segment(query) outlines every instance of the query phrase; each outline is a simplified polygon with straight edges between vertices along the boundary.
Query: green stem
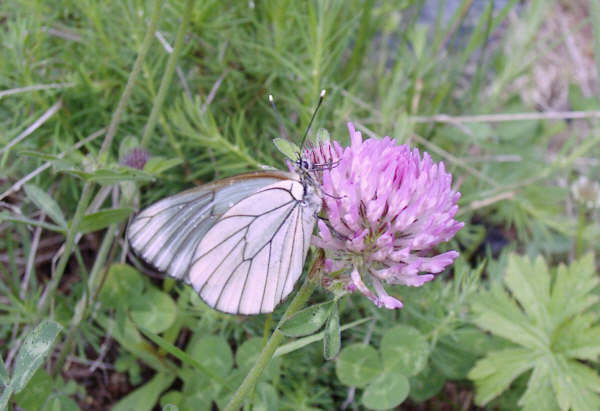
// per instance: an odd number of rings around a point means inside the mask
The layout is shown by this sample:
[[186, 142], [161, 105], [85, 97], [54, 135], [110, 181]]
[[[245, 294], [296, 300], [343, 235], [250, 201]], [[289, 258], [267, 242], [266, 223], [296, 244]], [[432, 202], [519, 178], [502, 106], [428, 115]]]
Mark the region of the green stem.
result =
[[585, 212], [585, 205], [580, 202], [578, 210], [578, 224], [576, 233], [575, 238], [575, 260], [581, 257], [583, 249], [583, 231], [585, 227], [586, 223]]
[[112, 117], [99, 153], [99, 160], [102, 165], [106, 160], [105, 154], [110, 147], [113, 139], [116, 133], [117, 127], [126, 104], [130, 96], [142, 65], [142, 63], [150, 47], [160, 14], [160, 9], [163, 2], [160, 0], [155, 0], [149, 26], [146, 31], [141, 48], [128, 79], [127, 83], [119, 101], [117, 108]]
[[183, 18], [178, 30], [173, 50], [169, 57], [166, 69], [163, 75], [157, 96], [148, 119], [141, 141], [141, 146], [146, 148], [150, 136], [155, 127], [157, 119], [175, 70], [177, 59], [182, 47], [183, 41], [192, 12], [194, 0], [187, 0], [184, 9]]
[[82, 218], [93, 193], [92, 187], [92, 183], [85, 183], [74, 215], [69, 228], [65, 242], [65, 246], [56, 268], [48, 285], [45, 293], [38, 305], [38, 312], [43, 316], [48, 308], [53, 295], [63, 275], [74, 246], [74, 240]]
[[[238, 411], [245, 397], [256, 384], [264, 369], [268, 364], [278, 346], [281, 344], [285, 337], [278, 329], [281, 324], [288, 318], [297, 312], [306, 302], [314, 290], [316, 283], [312, 280], [309, 274], [302, 286], [288, 307], [275, 330], [264, 347], [259, 357], [246, 377], [238, 388], [224, 411]], [[313, 264], [313, 267], [320, 263], [318, 258]]]

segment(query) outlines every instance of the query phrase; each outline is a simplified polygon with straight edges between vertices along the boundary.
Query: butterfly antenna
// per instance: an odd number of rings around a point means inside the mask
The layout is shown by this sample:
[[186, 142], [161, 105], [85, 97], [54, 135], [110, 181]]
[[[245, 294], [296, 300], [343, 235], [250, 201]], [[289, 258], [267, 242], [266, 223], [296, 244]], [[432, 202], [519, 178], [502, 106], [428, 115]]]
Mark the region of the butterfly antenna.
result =
[[281, 118], [278, 112], [274, 103], [274, 99], [272, 95], [270, 94], [269, 93], [268, 99], [271, 106], [273, 110], [274, 114], [279, 126], [281, 135], [287, 140], [289, 140], [284, 126]]
[[324, 99], [326, 92], [324, 88], [320, 93], [320, 97], [317, 105], [314, 111], [303, 137], [301, 141], [300, 148], [301, 149], [303, 148], [305, 140], [306, 140], [308, 133], [319, 109]]

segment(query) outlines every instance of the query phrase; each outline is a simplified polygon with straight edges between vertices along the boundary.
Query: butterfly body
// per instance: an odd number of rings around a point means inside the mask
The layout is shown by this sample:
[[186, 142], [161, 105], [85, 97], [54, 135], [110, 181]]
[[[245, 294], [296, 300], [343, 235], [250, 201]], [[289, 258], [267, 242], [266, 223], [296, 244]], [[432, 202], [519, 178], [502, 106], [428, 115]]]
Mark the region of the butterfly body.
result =
[[132, 248], [138, 256], [166, 274], [189, 284], [209, 306], [226, 313], [243, 314], [269, 313], [291, 292], [302, 271], [316, 217], [321, 207], [321, 199], [317, 189], [305, 169], [297, 168], [299, 173], [276, 171], [261, 171], [242, 174], [189, 190], [161, 200], [139, 212], [128, 226], [127, 236]]

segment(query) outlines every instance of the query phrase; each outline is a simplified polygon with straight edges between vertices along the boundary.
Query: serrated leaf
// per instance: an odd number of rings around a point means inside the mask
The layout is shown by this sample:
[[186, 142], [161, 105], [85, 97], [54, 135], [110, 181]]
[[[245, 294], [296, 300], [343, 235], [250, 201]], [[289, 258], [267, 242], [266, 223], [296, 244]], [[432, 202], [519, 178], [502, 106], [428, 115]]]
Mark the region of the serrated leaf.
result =
[[547, 310], [550, 299], [550, 278], [547, 265], [540, 255], [531, 263], [528, 257], [522, 257], [513, 254], [509, 258], [508, 265], [504, 279], [505, 284], [527, 315], [534, 320], [534, 322], [542, 327], [547, 327], [549, 324], [549, 314]]
[[558, 267], [556, 279], [553, 286], [550, 306], [553, 322], [555, 326], [576, 313], [581, 312], [591, 307], [594, 303], [598, 301], [598, 296], [590, 293], [600, 282], [594, 268], [594, 256], [590, 253], [573, 262], [569, 267], [562, 265]]
[[297, 145], [286, 139], [280, 138], [274, 138], [273, 142], [278, 150], [286, 157], [291, 160], [297, 160], [298, 154], [300, 153], [300, 149]]
[[31, 184], [27, 184], [24, 188], [27, 195], [39, 209], [46, 213], [53, 221], [61, 227], [66, 227], [67, 225], [65, 218], [59, 206], [53, 198], [40, 188]]
[[80, 233], [84, 234], [103, 229], [114, 223], [118, 223], [124, 220], [133, 212], [132, 208], [127, 207], [123, 208], [119, 208], [102, 210], [85, 215], [80, 222], [79, 231]]
[[58, 323], [46, 319], [28, 334], [18, 352], [11, 381], [11, 386], [16, 394], [23, 389], [35, 372], [41, 365], [44, 359], [51, 349], [55, 339], [62, 328]]
[[482, 359], [477, 361], [473, 369], [469, 372], [468, 377], [475, 381], [477, 391], [475, 399], [476, 404], [480, 405], [484, 405], [508, 388], [511, 382], [521, 374], [535, 366], [536, 358], [532, 358], [532, 353], [529, 349], [515, 348], [492, 352]]
[[145, 293], [136, 297], [130, 307], [132, 320], [141, 327], [157, 334], [162, 332], [171, 327], [176, 317], [176, 306], [171, 297], [167, 294], [156, 289], [152, 288]]
[[577, 362], [564, 359], [559, 359], [557, 366], [551, 374], [552, 384], [553, 390], [559, 405], [562, 410], [584, 411], [589, 410], [596, 410], [600, 409], [600, 397], [597, 393], [600, 389], [600, 379], [594, 371], [586, 366]]
[[337, 356], [341, 347], [341, 333], [339, 321], [339, 316], [337, 304], [334, 301], [329, 318], [327, 320], [326, 326], [324, 331], [325, 333], [323, 343], [324, 341], [324, 357], [326, 360], [330, 360]]
[[286, 320], [278, 330], [288, 337], [299, 337], [308, 335], [314, 333], [319, 330], [327, 319], [331, 308], [332, 301], [314, 305], [298, 312]]
[[383, 365], [385, 369], [392, 369], [400, 370], [404, 375], [409, 376], [415, 375], [422, 371], [426, 364], [429, 354], [429, 346], [427, 340], [416, 328], [405, 325], [399, 325], [387, 331], [382, 338], [380, 350], [382, 355]]
[[475, 324], [482, 328], [517, 344], [536, 349], [542, 349], [550, 343], [548, 337], [543, 331], [536, 327], [528, 317], [524, 315], [517, 305], [506, 292], [498, 287], [494, 287], [491, 291], [482, 293], [474, 299], [472, 309], [476, 316], [474, 320]]
[[[527, 259], [513, 256], [504, 279], [514, 298], [518, 300], [518, 304], [505, 292], [497, 288], [477, 299], [472, 309], [477, 313], [476, 323], [481, 327], [521, 345], [521, 348], [492, 352], [478, 362], [468, 375], [473, 379], [477, 388], [476, 402], [482, 406], [498, 395], [519, 375], [533, 367], [528, 389], [520, 400], [523, 407], [532, 410], [542, 406], [549, 409], [558, 407], [563, 410], [600, 409], [600, 378], [593, 369], [575, 360], [596, 361], [599, 354], [600, 330], [592, 325], [597, 322], [597, 314], [588, 310], [599, 299], [592, 293], [599, 281], [593, 270], [593, 258], [588, 255], [566, 267], [559, 266], [555, 280], [550, 288], [551, 276], [544, 262], [539, 258], [533, 263]], [[552, 393], [554, 402], [549, 399], [541, 400], [539, 392]], [[529, 275], [534, 279], [535, 284], [523, 278]], [[510, 323], [518, 319], [519, 326]]]
[[376, 377], [365, 389], [362, 398], [362, 402], [367, 408], [378, 410], [383, 410], [393, 408], [402, 403], [408, 395], [409, 391], [409, 382], [407, 377], [400, 372], [388, 371]]
[[345, 347], [340, 353], [336, 362], [336, 374], [339, 380], [347, 386], [364, 387], [382, 372], [382, 367], [378, 352], [371, 346], [364, 344], [354, 344]]
[[526, 409], [534, 411], [540, 410], [549, 411], [558, 411], [560, 409], [553, 393], [550, 375], [550, 363], [539, 361], [534, 369], [528, 382], [526, 391], [518, 401], [518, 405], [522, 406], [524, 410]]

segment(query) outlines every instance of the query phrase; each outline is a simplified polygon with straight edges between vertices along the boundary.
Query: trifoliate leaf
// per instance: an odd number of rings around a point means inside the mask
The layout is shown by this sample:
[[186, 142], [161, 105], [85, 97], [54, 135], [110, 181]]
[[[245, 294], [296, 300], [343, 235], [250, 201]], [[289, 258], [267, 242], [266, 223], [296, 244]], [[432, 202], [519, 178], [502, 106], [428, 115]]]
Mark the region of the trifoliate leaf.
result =
[[378, 352], [374, 348], [369, 345], [363, 344], [352, 344], [343, 349], [337, 359], [336, 366], [336, 373], [340, 381], [347, 386], [363, 387], [373, 380], [382, 370], [381, 363]]

